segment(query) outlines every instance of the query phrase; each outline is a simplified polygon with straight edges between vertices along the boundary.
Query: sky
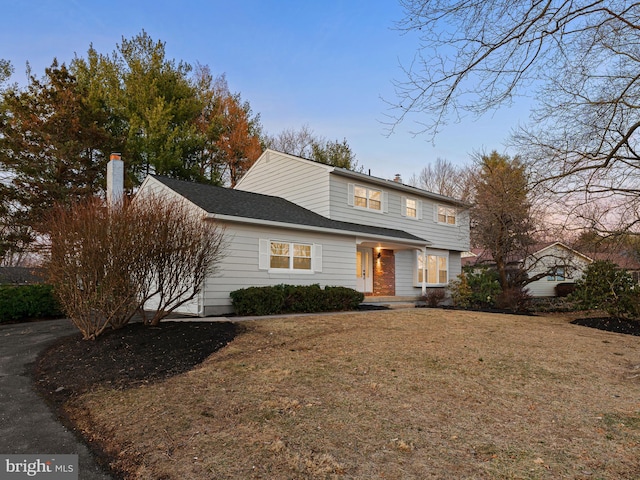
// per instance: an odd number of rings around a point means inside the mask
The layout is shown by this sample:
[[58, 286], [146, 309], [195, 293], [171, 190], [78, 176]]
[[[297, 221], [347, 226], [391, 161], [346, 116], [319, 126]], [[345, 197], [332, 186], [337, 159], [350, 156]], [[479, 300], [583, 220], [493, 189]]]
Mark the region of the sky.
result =
[[167, 58], [192, 64], [208, 65], [215, 76], [225, 74], [231, 91], [239, 94], [260, 117], [264, 130], [272, 134], [306, 125], [317, 135], [332, 141], [346, 139], [356, 156], [357, 163], [375, 176], [392, 179], [398, 173], [405, 181], [439, 157], [461, 166], [468, 164], [473, 153], [495, 150], [511, 154], [504, 146], [511, 129], [527, 120], [528, 112], [518, 103], [477, 119], [472, 118], [450, 123], [435, 139], [412, 134], [418, 127], [412, 122], [401, 123], [390, 136], [385, 125], [391, 113], [388, 102], [395, 101], [393, 81], [404, 79], [401, 65], [409, 65], [419, 44], [416, 35], [403, 35], [394, 27], [404, 16], [398, 0], [280, 0], [140, 1], [0, 0], [0, 58], [10, 60], [15, 70], [12, 80], [23, 86], [26, 82], [25, 67], [28, 61], [33, 73], [40, 77], [55, 58], [67, 64], [77, 55], [84, 58], [90, 45], [103, 54], [112, 53], [123, 38], [130, 39], [145, 30], [154, 41], [165, 41]]

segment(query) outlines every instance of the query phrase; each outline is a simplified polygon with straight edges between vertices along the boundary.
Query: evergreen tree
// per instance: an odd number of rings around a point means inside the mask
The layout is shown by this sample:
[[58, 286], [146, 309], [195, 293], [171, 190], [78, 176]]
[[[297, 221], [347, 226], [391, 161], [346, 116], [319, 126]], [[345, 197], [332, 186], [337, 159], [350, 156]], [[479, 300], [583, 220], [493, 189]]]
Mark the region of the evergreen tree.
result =
[[472, 242], [474, 246], [486, 249], [491, 255], [496, 265], [503, 292], [519, 280], [508, 276], [509, 263], [525, 258], [533, 242], [533, 233], [534, 229], [531, 212], [531, 204], [528, 198], [529, 191], [525, 166], [518, 157], [512, 158], [493, 151], [488, 155], [482, 155], [479, 159], [479, 172], [474, 182], [475, 202], [471, 212], [471, 222]]

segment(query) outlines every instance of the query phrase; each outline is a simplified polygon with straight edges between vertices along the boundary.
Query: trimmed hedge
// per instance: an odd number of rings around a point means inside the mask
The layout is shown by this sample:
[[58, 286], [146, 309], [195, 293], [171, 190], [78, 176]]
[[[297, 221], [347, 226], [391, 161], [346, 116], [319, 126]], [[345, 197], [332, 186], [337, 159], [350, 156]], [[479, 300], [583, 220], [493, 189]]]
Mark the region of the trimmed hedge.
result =
[[317, 284], [306, 286], [282, 285], [262, 287], [251, 287], [234, 291], [230, 293], [235, 312], [239, 315], [268, 315], [290, 313], [311, 313], [333, 311], [355, 310], [364, 299], [363, 293], [344, 287], [328, 286], [323, 289]]
[[0, 285], [0, 322], [22, 320], [40, 318], [48, 318], [61, 317], [63, 313], [58, 303], [53, 294], [51, 285], [36, 284], [34, 285], [22, 285], [18, 286], [10, 285]]

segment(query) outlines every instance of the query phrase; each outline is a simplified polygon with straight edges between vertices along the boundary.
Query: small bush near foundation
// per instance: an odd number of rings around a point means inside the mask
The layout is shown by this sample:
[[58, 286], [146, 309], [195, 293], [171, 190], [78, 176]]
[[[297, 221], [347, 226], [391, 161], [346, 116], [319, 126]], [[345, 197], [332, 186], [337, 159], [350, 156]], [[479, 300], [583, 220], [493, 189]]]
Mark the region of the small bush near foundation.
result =
[[53, 318], [62, 316], [62, 311], [52, 292], [52, 287], [49, 285], [35, 284], [37, 285], [23, 285], [19, 286], [7, 285], [0, 286], [0, 322], [12, 321], [41, 318]]
[[424, 297], [424, 299], [426, 306], [434, 308], [439, 306], [444, 300], [446, 296], [445, 289], [441, 288], [435, 288], [433, 289], [429, 289]]
[[267, 315], [280, 313], [284, 308], [284, 289], [276, 287], [251, 287], [230, 292], [230, 294], [235, 313], [239, 315]]
[[281, 285], [262, 287], [251, 287], [234, 291], [230, 293], [235, 312], [239, 315], [268, 315], [290, 313], [310, 313], [331, 311], [355, 310], [364, 298], [363, 294], [352, 289], [343, 287], [326, 287], [322, 289], [318, 284], [307, 286]]
[[449, 290], [454, 306], [461, 308], [482, 309], [491, 308], [495, 308], [498, 297], [502, 291], [498, 279], [498, 273], [493, 269], [484, 268], [484, 269], [464, 271], [454, 280], [449, 285]]
[[518, 287], [512, 287], [503, 291], [497, 295], [495, 304], [497, 308], [505, 310], [510, 310], [514, 312], [526, 312], [531, 310], [531, 297], [527, 291], [528, 290]]
[[357, 309], [364, 299], [364, 294], [355, 290], [346, 287], [334, 286], [327, 286], [324, 290], [325, 311], [345, 311]]

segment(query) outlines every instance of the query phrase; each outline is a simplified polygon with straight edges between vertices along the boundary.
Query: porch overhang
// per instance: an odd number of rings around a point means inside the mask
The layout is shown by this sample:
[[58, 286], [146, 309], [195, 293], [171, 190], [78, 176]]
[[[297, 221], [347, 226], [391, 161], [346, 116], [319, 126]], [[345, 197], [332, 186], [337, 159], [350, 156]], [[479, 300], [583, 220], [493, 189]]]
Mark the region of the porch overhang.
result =
[[367, 247], [377, 249], [402, 250], [422, 250], [429, 247], [432, 243], [425, 240], [421, 242], [417, 242], [414, 240], [406, 240], [394, 238], [382, 238], [360, 237], [356, 237], [356, 244], [358, 246]]

